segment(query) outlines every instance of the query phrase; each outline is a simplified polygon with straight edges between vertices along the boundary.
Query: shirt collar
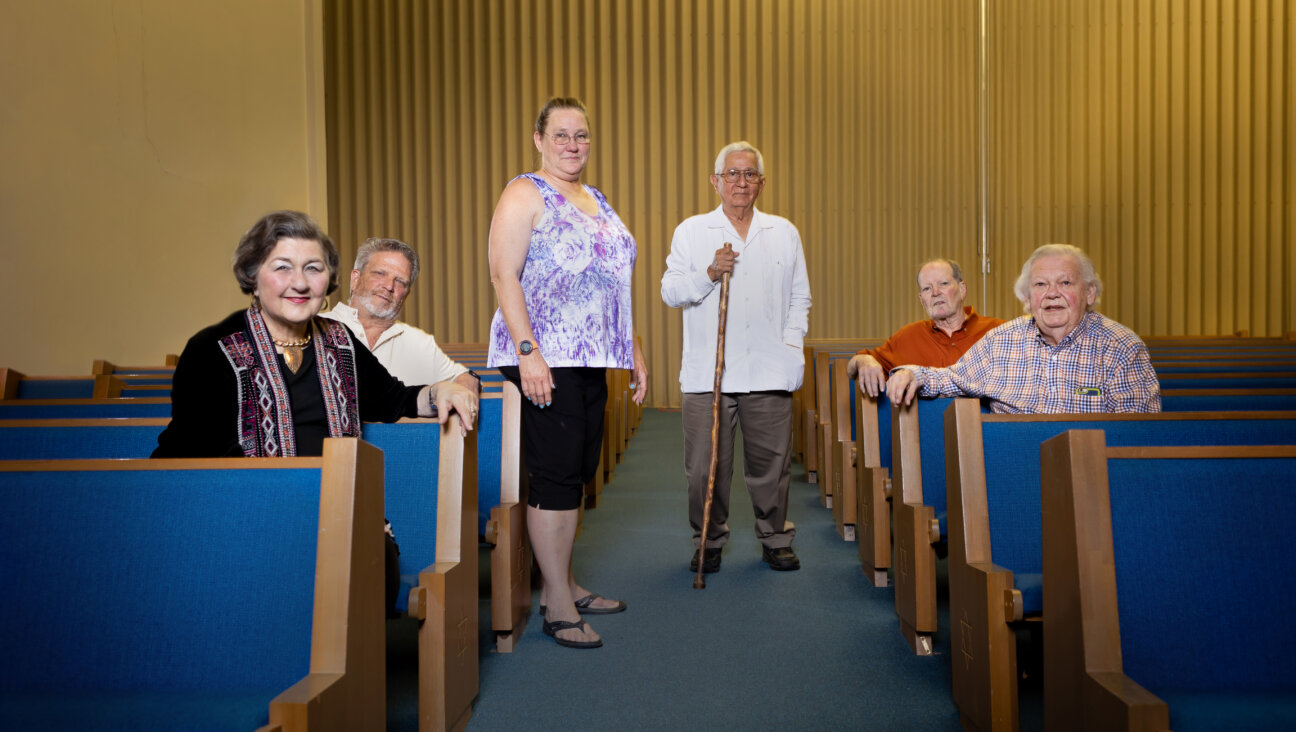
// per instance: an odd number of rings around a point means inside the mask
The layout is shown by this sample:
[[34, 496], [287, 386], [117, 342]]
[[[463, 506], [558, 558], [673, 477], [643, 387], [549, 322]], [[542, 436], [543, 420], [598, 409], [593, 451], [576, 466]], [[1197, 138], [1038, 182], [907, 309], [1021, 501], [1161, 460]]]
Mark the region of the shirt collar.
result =
[[[959, 333], [967, 330], [974, 322], [978, 317], [972, 306], [964, 306], [963, 309], [965, 316], [962, 325], [952, 333]], [[933, 319], [929, 319], [929, 325], [932, 330], [937, 331], [943, 334], [943, 330], [939, 328]]]
[[[354, 323], [356, 328], [362, 333], [365, 331], [360, 320], [358, 310], [346, 303], [339, 303], [332, 307], [331, 312], [336, 313], [347, 323]], [[409, 327], [402, 321], [397, 320], [385, 330], [379, 337], [373, 348], [377, 348], [385, 342], [397, 337], [406, 331]]]
[[[708, 214], [706, 223], [709, 228], [730, 229], [736, 235], [736, 231], [723, 210], [723, 203]], [[770, 228], [771, 224], [758, 208], [753, 207], [752, 221], [748, 231], [748, 239], [751, 239], [751, 232], [758, 229]]]
[[1068, 345], [1080, 337], [1090, 326], [1098, 316], [1096, 312], [1092, 311], [1087, 311], [1075, 328], [1062, 338], [1058, 342], [1057, 346], [1050, 346], [1045, 339], [1044, 334], [1040, 331], [1036, 322], [1033, 316], [1031, 316], [1031, 323], [1035, 330], [1035, 335], [1039, 342], [1047, 347], [1054, 348], [1059, 348]]

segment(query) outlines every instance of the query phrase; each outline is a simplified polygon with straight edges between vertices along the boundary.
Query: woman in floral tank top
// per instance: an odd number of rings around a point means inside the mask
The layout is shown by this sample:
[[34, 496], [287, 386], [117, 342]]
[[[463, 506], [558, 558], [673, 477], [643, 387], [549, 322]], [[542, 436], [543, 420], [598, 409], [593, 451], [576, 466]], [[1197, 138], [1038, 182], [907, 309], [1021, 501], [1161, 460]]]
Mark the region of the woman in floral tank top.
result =
[[600, 191], [580, 181], [588, 160], [591, 141], [587, 114], [579, 99], [554, 97], [541, 109], [532, 137], [541, 157], [540, 169], [514, 178], [501, 194], [492, 222], [489, 244], [490, 273], [500, 306], [491, 323], [489, 362], [520, 388], [525, 399], [522, 417], [523, 444], [529, 479], [528, 527], [534, 552], [544, 580], [540, 598], [545, 632], [565, 647], [592, 648], [603, 644], [598, 636], [579, 615], [623, 612], [626, 603], [601, 597], [579, 586], [571, 575], [571, 559], [583, 489], [598, 468], [602, 440], [607, 368], [631, 369], [635, 402], [642, 403], [647, 391], [647, 369], [633, 327], [631, 284], [636, 255], [635, 240]]

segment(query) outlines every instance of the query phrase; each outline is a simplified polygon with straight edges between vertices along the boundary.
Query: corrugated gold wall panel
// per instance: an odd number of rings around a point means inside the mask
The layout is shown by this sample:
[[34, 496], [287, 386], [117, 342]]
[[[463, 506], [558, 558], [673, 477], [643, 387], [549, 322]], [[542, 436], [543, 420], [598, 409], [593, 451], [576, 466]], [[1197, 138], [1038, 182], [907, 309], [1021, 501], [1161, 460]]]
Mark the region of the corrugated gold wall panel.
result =
[[810, 336], [882, 335], [919, 314], [911, 283], [918, 260], [935, 253], [961, 257], [975, 270], [975, 174], [972, 130], [974, 44], [969, 3], [950, 0], [907, 3], [757, 0], [606, 2], [602, 0], [331, 0], [327, 1], [330, 131], [330, 229], [349, 263], [358, 243], [371, 234], [404, 238], [419, 250], [425, 267], [404, 315], [446, 341], [484, 341], [496, 304], [487, 266], [487, 241], [494, 202], [508, 180], [538, 163], [529, 130], [540, 105], [553, 94], [573, 94], [587, 102], [596, 140], [585, 180], [603, 190], [637, 238], [640, 249], [634, 291], [636, 325], [649, 353], [652, 403], [677, 406], [681, 315], [660, 303], [660, 281], [673, 230], [681, 220], [719, 204], [706, 176], [721, 145], [746, 138], [764, 151], [769, 181], [759, 206], [796, 222], [803, 235], [814, 300]]
[[748, 139], [765, 152], [769, 180], [759, 206], [796, 222], [803, 236], [812, 289], [811, 337], [881, 336], [922, 315], [912, 286], [916, 266], [931, 255], [961, 260], [975, 303], [982, 302], [978, 244], [978, 27], [982, 2], [987, 13], [986, 218], [991, 269], [985, 288], [989, 314], [1010, 318], [1021, 311], [1010, 289], [1025, 255], [1041, 242], [1066, 241], [1090, 250], [1108, 286], [1102, 310], [1144, 333], [1216, 333], [1247, 329], [1260, 336], [1296, 329], [1296, 259], [1293, 255], [1293, 8], [1276, 0], [708, 0], [326, 0], [331, 231], [346, 254], [369, 234], [403, 237], [420, 251], [426, 266], [405, 315], [445, 341], [484, 341], [496, 305], [485, 254], [495, 198], [510, 178], [538, 164], [529, 129], [541, 103], [554, 93], [580, 96], [589, 107], [595, 142], [585, 181], [602, 189], [639, 241], [634, 293], [636, 325], [649, 356], [651, 403], [677, 406], [681, 315], [660, 303], [659, 283], [675, 225], [718, 204], [706, 178], [718, 149], [732, 139]]
[[1101, 310], [1143, 334], [1211, 334], [1247, 330], [1253, 335], [1280, 335], [1296, 323], [1293, 295], [1292, 165], [1293, 127], [1293, 5], [1269, 0], [989, 0], [990, 142], [991, 302], [1004, 311], [1017, 306], [1010, 289], [1023, 260], [1036, 245], [1052, 241], [1072, 243], [1089, 250], [1107, 286]]

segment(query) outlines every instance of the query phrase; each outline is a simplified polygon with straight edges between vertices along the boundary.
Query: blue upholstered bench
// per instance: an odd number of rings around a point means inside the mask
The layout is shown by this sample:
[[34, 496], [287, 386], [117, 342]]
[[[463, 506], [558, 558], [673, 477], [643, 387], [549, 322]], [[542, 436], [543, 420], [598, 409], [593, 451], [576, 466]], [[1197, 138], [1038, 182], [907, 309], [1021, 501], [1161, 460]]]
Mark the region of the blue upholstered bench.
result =
[[69, 459], [104, 459], [147, 458], [157, 446], [157, 438], [169, 422], [169, 418], [62, 420], [0, 420], [0, 460]]
[[946, 435], [956, 441], [945, 452], [959, 457], [956, 471], [948, 475], [950, 617], [955, 625], [951, 639], [956, 649], [965, 649], [969, 661], [954, 664], [954, 696], [961, 713], [983, 728], [1016, 722], [1015, 621], [1040, 614], [1042, 607], [1041, 492], [1039, 452], [1042, 442], [1070, 429], [1105, 429], [1109, 444], [1127, 446], [1169, 444], [1184, 445], [1296, 443], [1296, 412], [1220, 413], [1168, 413], [1148, 415], [985, 415], [975, 400], [957, 400], [946, 416]]
[[1201, 374], [1183, 373], [1158, 374], [1161, 390], [1198, 389], [1267, 389], [1278, 388], [1287, 389], [1296, 388], [1296, 376], [1289, 369], [1279, 372], [1267, 372], [1257, 371]]
[[1296, 411], [1296, 389], [1179, 389], [1163, 390], [1161, 397], [1163, 411], [1168, 412], [1203, 411]]
[[59, 399], [0, 400], [0, 420], [17, 419], [80, 419], [170, 417], [171, 413], [170, 398], [147, 398]]
[[420, 717], [434, 719], [436, 729], [456, 729], [467, 723], [478, 688], [478, 565], [476, 523], [478, 430], [470, 431], [466, 438], [460, 435], [458, 416], [453, 414], [444, 427], [432, 419], [408, 419], [393, 423], [365, 423], [363, 437], [385, 452], [386, 517], [390, 520], [401, 549], [399, 561], [402, 586], [397, 605], [419, 621], [419, 655]]
[[1072, 431], [1044, 443], [1045, 656], [1045, 727], [1051, 730], [1173, 729], [1179, 731], [1233, 729], [1261, 730], [1296, 729], [1296, 636], [1284, 629], [1283, 611], [1296, 602], [1296, 582], [1292, 579], [1291, 530], [1296, 521], [1292, 476], [1296, 471], [1296, 448], [1215, 447], [1122, 449], [1108, 447], [1101, 431]]
[[329, 441], [323, 459], [3, 462], [0, 468], [0, 642], [0, 728], [56, 730], [249, 730], [323, 704], [357, 729], [382, 729], [386, 715], [381, 586], [381, 454], [352, 439]]

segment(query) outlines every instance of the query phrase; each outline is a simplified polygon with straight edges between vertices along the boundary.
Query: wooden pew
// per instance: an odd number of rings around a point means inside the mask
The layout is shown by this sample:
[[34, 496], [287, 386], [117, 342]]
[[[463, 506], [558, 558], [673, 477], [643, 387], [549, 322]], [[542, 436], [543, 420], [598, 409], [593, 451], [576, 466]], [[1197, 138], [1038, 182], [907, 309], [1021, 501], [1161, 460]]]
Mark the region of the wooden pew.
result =
[[835, 527], [839, 536], [846, 541], [856, 541], [857, 504], [856, 487], [856, 449], [854, 409], [854, 393], [856, 389], [856, 381], [846, 377], [848, 358], [837, 358], [830, 361], [831, 409], [831, 431], [833, 439], [830, 443], [829, 460], [832, 476], [831, 489], [834, 499], [831, 503]]
[[819, 387], [826, 382], [827, 372], [822, 373], [823, 381], [817, 378], [816, 354], [821, 351], [853, 352], [879, 344], [883, 341], [877, 339], [835, 338], [830, 339], [807, 339], [802, 347], [805, 357], [805, 370], [801, 388], [793, 392], [793, 408], [794, 452], [805, 466], [808, 482], [815, 484], [819, 482], [820, 458], [823, 452], [822, 439], [822, 429], [819, 425], [820, 403]]
[[[833, 462], [834, 444], [838, 438], [833, 419], [834, 399], [833, 363], [839, 360], [847, 363], [855, 353], [855, 349], [843, 350], [837, 347], [817, 348], [814, 352], [815, 405], [814, 416], [815, 441], [818, 452], [816, 459], [817, 469], [815, 478], [820, 490], [820, 500], [825, 507], [832, 509], [834, 505], [834, 487], [840, 480], [840, 465]], [[837, 389], [850, 387], [843, 382]], [[839, 373], [844, 381], [844, 368]]]
[[179, 358], [177, 354], [166, 354], [163, 365], [129, 366], [118, 366], [106, 360], [97, 360], [93, 361], [90, 374], [95, 375], [172, 375]]
[[1172, 389], [1162, 390], [1161, 396], [1163, 412], [1203, 411], [1296, 411], [1296, 389], [1258, 389]]
[[21, 419], [76, 419], [170, 417], [171, 405], [169, 397], [117, 398], [61, 399], [18, 399], [0, 401], [0, 420]]
[[933, 652], [933, 637], [937, 630], [937, 601], [936, 560], [947, 528], [945, 495], [946, 469], [944, 414], [954, 399], [916, 399], [909, 405], [891, 409], [892, 522], [895, 587], [894, 602], [902, 633], [917, 655], [931, 656]]
[[945, 413], [947, 483], [951, 641], [956, 657], [953, 664], [953, 691], [965, 729], [1017, 730], [1016, 629], [1021, 621], [1037, 622], [1042, 608], [1042, 551], [1040, 547], [1040, 480], [1039, 445], [1068, 429], [1103, 427], [1110, 443], [1128, 446], [1154, 444], [1266, 444], [1276, 441], [1296, 443], [1296, 414], [1283, 412], [1123, 415], [998, 415], [983, 413], [976, 400], [958, 399]]
[[1291, 477], [1296, 470], [1296, 447], [1108, 447], [1102, 431], [1071, 431], [1045, 442], [1042, 450], [1045, 673], [1043, 682], [1046, 730], [1296, 729], [1296, 636], [1274, 627], [1275, 612], [1296, 603], [1296, 587], [1291, 583], [1290, 530], [1296, 519]]
[[[410, 586], [406, 604], [410, 616], [418, 620], [419, 731], [460, 730], [467, 724], [479, 685], [478, 637], [477, 455], [478, 431], [461, 436], [458, 415], [452, 415], [444, 426], [431, 419], [411, 419], [389, 424], [366, 422], [362, 434], [388, 455], [385, 476], [387, 487], [386, 516], [391, 518], [401, 549], [400, 561], [403, 586]], [[435, 458], [435, 473], [429, 463]]]
[[890, 523], [892, 493], [890, 472], [891, 460], [891, 432], [890, 403], [884, 395], [874, 398], [867, 396], [855, 386], [852, 390], [855, 407], [855, 425], [856, 446], [855, 453], [856, 541], [862, 569], [872, 584], [877, 587], [885, 587], [888, 583], [888, 571], [892, 562], [892, 535]]
[[[477, 429], [483, 437], [479, 441], [478, 533], [492, 545], [491, 600], [493, 630], [497, 632], [497, 650], [508, 653], [524, 628], [530, 604], [530, 563], [525, 522], [525, 479], [520, 466], [520, 395], [514, 385], [506, 383], [483, 393]], [[0, 420], [0, 459], [147, 458], [156, 446], [158, 436], [169, 422], [169, 418], [139, 419], [31, 420]], [[429, 460], [422, 450], [412, 450], [380, 428], [365, 426], [365, 437], [385, 451], [389, 474], [394, 481], [409, 475], [435, 481], [436, 475], [426, 472]], [[404, 509], [394, 504], [387, 512], [404, 544], [406, 532]], [[401, 429], [436, 430], [434, 420], [408, 420], [400, 424], [420, 425]], [[434, 523], [431, 529], [424, 529], [421, 538], [434, 547]], [[435, 511], [435, 501], [424, 508]], [[429, 496], [436, 496], [435, 483]], [[422, 567], [412, 567], [411, 576]]]
[[488, 518], [481, 527], [485, 540], [493, 546], [491, 553], [491, 618], [498, 652], [511, 652], [525, 629], [531, 598], [531, 559], [526, 521], [526, 475], [522, 468], [521, 425], [521, 392], [509, 382], [501, 390], [484, 392], [480, 402], [479, 421], [479, 506], [490, 506]]
[[0, 521], [0, 555], [10, 558], [0, 580], [4, 622], [0, 626], [0, 728], [82, 729], [118, 718], [138, 729], [227, 727], [270, 730], [385, 729], [385, 649], [382, 604], [382, 455], [357, 439], [327, 440], [323, 458], [186, 460], [0, 461], [0, 486], [6, 511]]
[[161, 418], [111, 419], [0, 420], [0, 460], [119, 459], [147, 459], [157, 445], [158, 436], [170, 421], [169, 417]]
[[1158, 374], [1158, 379], [1162, 390], [1179, 389], [1262, 388], [1296, 388], [1296, 371], [1252, 371], [1243, 372], [1233, 371], [1222, 373], [1174, 373]]

